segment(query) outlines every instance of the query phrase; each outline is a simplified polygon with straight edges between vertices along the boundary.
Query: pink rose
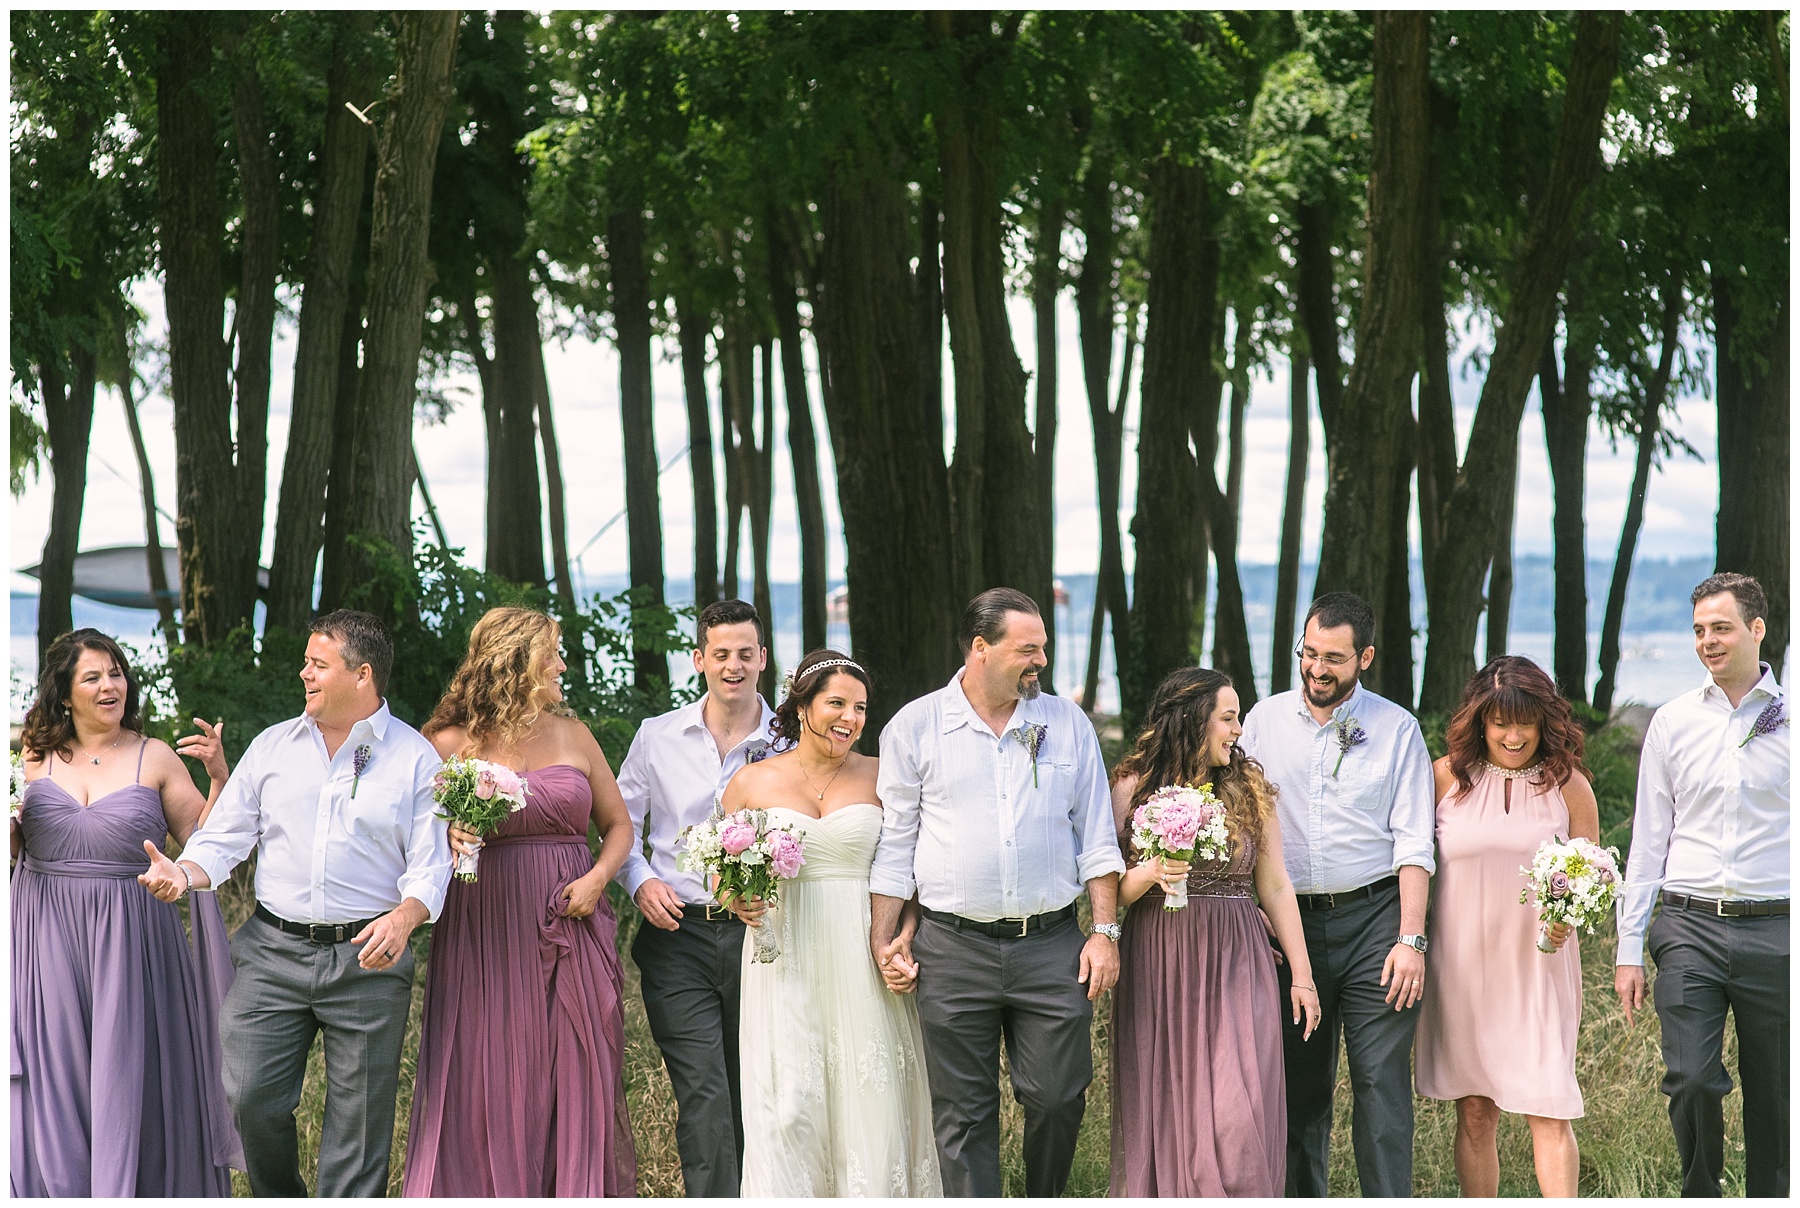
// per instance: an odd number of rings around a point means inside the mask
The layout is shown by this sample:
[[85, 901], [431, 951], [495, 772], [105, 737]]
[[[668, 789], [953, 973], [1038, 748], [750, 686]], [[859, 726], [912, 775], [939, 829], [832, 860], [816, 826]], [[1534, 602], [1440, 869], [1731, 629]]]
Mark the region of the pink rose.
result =
[[523, 782], [519, 775], [509, 768], [502, 766], [494, 768], [491, 774], [495, 783], [497, 793], [502, 796], [511, 797], [521, 796], [524, 788]]
[[1599, 867], [1599, 875], [1600, 879], [1603, 884], [1612, 884], [1615, 880], [1615, 875], [1611, 869], [1604, 866]]
[[434, 775], [432, 782], [433, 790], [440, 792], [446, 788], [449, 782], [449, 777], [445, 771], [441, 770]]
[[772, 834], [769, 841], [771, 865], [779, 878], [790, 879], [796, 876], [804, 861], [803, 845], [795, 836], [785, 831], [777, 831]]
[[1551, 898], [1562, 898], [1569, 895], [1571, 887], [1570, 880], [1566, 873], [1559, 870], [1553, 873], [1550, 879], [1549, 889]]
[[477, 775], [474, 790], [476, 797], [483, 800], [489, 800], [494, 796], [497, 790], [496, 780], [492, 772], [487, 770], [482, 770]]
[[741, 854], [755, 843], [757, 838], [755, 828], [749, 821], [740, 819], [726, 823], [720, 832], [720, 844], [725, 853], [735, 856]]

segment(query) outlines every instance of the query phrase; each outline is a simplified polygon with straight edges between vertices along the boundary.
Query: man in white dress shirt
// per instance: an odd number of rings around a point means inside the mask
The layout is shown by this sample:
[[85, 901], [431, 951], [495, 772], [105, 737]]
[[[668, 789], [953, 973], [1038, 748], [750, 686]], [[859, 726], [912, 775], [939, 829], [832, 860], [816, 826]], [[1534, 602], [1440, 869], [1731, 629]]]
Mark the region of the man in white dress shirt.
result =
[[[1046, 631], [1033, 599], [1012, 589], [992, 589], [966, 608], [960, 634], [966, 664], [944, 688], [903, 707], [882, 731], [878, 788], [885, 818], [870, 877], [872, 908], [871, 947], [879, 964], [917, 971], [916, 988], [944, 1192], [952, 1196], [1000, 1196], [998, 1061], [1003, 1035], [1024, 1120], [1023, 1159], [1027, 1195], [1059, 1196], [1068, 1180], [1092, 1074], [1091, 1001], [1115, 983], [1118, 973], [1116, 894], [1124, 864], [1115, 836], [1106, 773], [1093, 723], [1066, 698], [1040, 695], [1038, 674], [1046, 665]], [[1095, 934], [1084, 938], [1076, 921], [1075, 900], [1085, 884], [1092, 906]], [[900, 928], [902, 906], [917, 893], [923, 916], [915, 937]]]
[[701, 872], [677, 868], [681, 830], [709, 818], [725, 785], [740, 768], [767, 753], [773, 712], [755, 687], [767, 657], [763, 623], [753, 607], [739, 599], [711, 603], [699, 613], [693, 665], [708, 687], [700, 701], [643, 722], [619, 771], [618, 782], [633, 824], [633, 843], [619, 876], [645, 919], [630, 950], [641, 975], [641, 989], [649, 1024], [668, 1069], [677, 1107], [676, 1137], [687, 1196], [737, 1197], [743, 1144], [738, 1051], [740, 974], [745, 925], [712, 899]]
[[300, 677], [305, 687], [304, 714], [260, 733], [240, 760], [205, 825], [193, 834], [178, 863], [157, 852], [143, 882], [163, 901], [219, 885], [255, 849], [255, 913], [232, 938], [235, 976], [220, 1018], [224, 1082], [242, 1139], [251, 1187], [257, 1196], [305, 1197], [295, 1120], [309, 1049], [322, 1028], [328, 1093], [319, 1151], [317, 1191], [320, 1196], [385, 1196], [400, 1062], [415, 966], [408, 937], [441, 910], [451, 867], [445, 822], [436, 818], [431, 783], [441, 759], [420, 733], [390, 715], [383, 696], [394, 653], [383, 623], [366, 613], [342, 610], [315, 619]]
[[[1662, 1083], [1682, 1164], [1684, 1197], [1718, 1197], [1724, 1170], [1723, 1098], [1732, 1085], [1721, 1059], [1726, 1013], [1734, 1015], [1744, 1096], [1745, 1190], [1750, 1197], [1788, 1196], [1789, 1097], [1788, 1072], [1791, 727], [1787, 724], [1784, 690], [1759, 657], [1767, 606], [1764, 591], [1754, 578], [1727, 573], [1709, 577], [1692, 592], [1695, 647], [1709, 674], [1706, 683], [1658, 708], [1644, 737], [1625, 891], [1619, 903], [1615, 987], [1630, 1022], [1646, 1000], [1645, 947], [1658, 967], [1653, 989], [1667, 1074]], [[1662, 910], [1650, 920], [1660, 893]]]
[[[1414, 1120], [1411, 1054], [1424, 975], [1425, 919], [1435, 840], [1434, 785], [1429, 754], [1412, 713], [1360, 686], [1359, 677], [1373, 663], [1376, 626], [1373, 611], [1358, 596], [1339, 592], [1320, 596], [1310, 607], [1297, 651], [1302, 687], [1261, 700], [1247, 715], [1239, 745], [1275, 784], [1285, 863], [1295, 888], [1323, 1017], [1310, 1041], [1284, 1012], [1284, 1054], [1288, 1109], [1287, 1194], [1316, 1198], [1327, 1195], [1327, 1165], [1340, 1026], [1349, 1061], [1353, 1094], [1353, 1144], [1363, 1196], [1402, 1197], [1411, 1195]], [[1292, 976], [1284, 963], [1277, 968], [1283, 1003], [1288, 999]]]

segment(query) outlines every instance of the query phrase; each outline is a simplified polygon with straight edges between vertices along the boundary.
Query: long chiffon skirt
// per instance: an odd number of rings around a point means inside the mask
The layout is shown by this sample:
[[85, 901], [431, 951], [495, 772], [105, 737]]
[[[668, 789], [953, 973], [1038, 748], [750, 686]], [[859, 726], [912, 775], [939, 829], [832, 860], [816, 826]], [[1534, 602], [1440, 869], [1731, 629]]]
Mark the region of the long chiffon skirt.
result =
[[1125, 922], [1120, 951], [1121, 978], [1114, 992], [1112, 1024], [1112, 1139], [1110, 1195], [1138, 1197], [1280, 1196], [1285, 1181], [1286, 1109], [1280, 1010], [1272, 949], [1254, 904], [1249, 898], [1193, 896], [1183, 911], [1165, 911], [1156, 893], [1135, 905]]

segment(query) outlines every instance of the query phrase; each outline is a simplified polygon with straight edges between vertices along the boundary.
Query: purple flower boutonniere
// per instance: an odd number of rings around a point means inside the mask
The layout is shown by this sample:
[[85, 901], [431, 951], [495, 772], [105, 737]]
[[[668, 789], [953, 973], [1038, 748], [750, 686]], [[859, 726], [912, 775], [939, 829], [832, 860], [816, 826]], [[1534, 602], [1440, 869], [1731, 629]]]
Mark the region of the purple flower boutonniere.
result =
[[756, 763], [768, 757], [774, 753], [772, 745], [765, 742], [759, 746], [747, 749], [745, 759], [746, 765]]
[[352, 761], [353, 773], [353, 784], [351, 798], [355, 798], [361, 775], [365, 772], [370, 762], [372, 753], [370, 745], [365, 743], [355, 748]]
[[1338, 775], [1345, 755], [1354, 747], [1365, 743], [1368, 739], [1368, 735], [1354, 717], [1344, 717], [1334, 721], [1336, 732], [1336, 741], [1339, 754], [1333, 773], [1335, 779]]
[[1026, 748], [1032, 759], [1033, 785], [1038, 788], [1038, 778], [1037, 761], [1041, 747], [1047, 735], [1047, 725], [1040, 723], [1028, 723], [1020, 726], [1011, 732], [1018, 742]]
[[1761, 735], [1770, 734], [1788, 722], [1783, 701], [1778, 698], [1770, 701], [1758, 715], [1747, 735], [1738, 745], [1740, 749], [1745, 746], [1753, 739]]

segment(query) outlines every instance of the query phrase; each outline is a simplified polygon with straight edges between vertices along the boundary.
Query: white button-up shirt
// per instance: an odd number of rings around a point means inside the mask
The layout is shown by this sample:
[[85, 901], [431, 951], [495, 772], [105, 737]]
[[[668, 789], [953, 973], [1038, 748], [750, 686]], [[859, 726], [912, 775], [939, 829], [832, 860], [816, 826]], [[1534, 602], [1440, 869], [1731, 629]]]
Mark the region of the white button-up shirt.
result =
[[[435, 815], [432, 781], [442, 759], [418, 731], [391, 716], [385, 701], [375, 714], [356, 723], [334, 756], [328, 756], [321, 731], [309, 715], [277, 724], [258, 734], [233, 771], [204, 826], [195, 831], [180, 857], [203, 868], [216, 888], [252, 850], [257, 850], [255, 897], [275, 915], [294, 922], [345, 923], [383, 915], [409, 897], [420, 901], [434, 920], [441, 910], [451, 869], [446, 823]], [[370, 752], [360, 778], [354, 773], [355, 751], [365, 745]]]
[[[871, 892], [908, 900], [917, 891], [922, 906], [980, 921], [1027, 917], [1062, 908], [1074, 900], [1088, 880], [1125, 870], [1114, 829], [1106, 774], [1094, 726], [1074, 702], [1050, 694], [1020, 700], [1003, 734], [996, 735], [979, 717], [965, 695], [960, 670], [945, 688], [909, 703], [882, 729], [878, 788], [885, 816], [870, 876]], [[1036, 759], [1018, 734], [1033, 724], [1045, 727]]]
[[711, 815], [730, 778], [747, 763], [762, 757], [768, 751], [773, 710], [759, 697], [761, 712], [758, 726], [720, 758], [717, 744], [704, 722], [705, 695], [696, 702], [642, 722], [616, 778], [633, 826], [632, 842], [619, 876], [631, 895], [653, 877], [668, 884], [686, 904], [703, 904], [713, 901], [701, 870], [686, 871], [676, 867], [682, 829], [703, 822]]
[[[1250, 709], [1238, 746], [1259, 762], [1275, 788], [1285, 863], [1296, 893], [1340, 893], [1380, 880], [1411, 864], [1434, 873], [1435, 794], [1431, 760], [1416, 719], [1406, 710], [1358, 684], [1323, 726], [1313, 718], [1299, 689], [1267, 697]], [[1340, 725], [1346, 735], [1358, 725], [1367, 738], [1345, 749], [1340, 746]]]
[[1791, 726], [1787, 724], [1744, 742], [1761, 712], [1777, 701], [1785, 717], [1785, 693], [1765, 663], [1762, 677], [1735, 708], [1709, 675], [1704, 686], [1672, 699], [1656, 711], [1647, 730], [1641, 756], [1631, 846], [1617, 917], [1618, 942], [1616, 964], [1643, 965], [1644, 936], [1659, 892], [1664, 889], [1715, 899], [1782, 899], [1790, 896], [1789, 835], [1790, 828]]

